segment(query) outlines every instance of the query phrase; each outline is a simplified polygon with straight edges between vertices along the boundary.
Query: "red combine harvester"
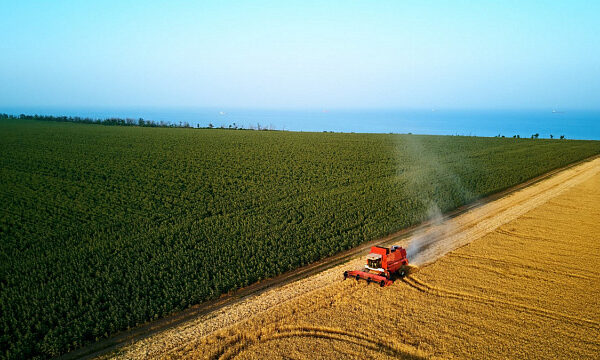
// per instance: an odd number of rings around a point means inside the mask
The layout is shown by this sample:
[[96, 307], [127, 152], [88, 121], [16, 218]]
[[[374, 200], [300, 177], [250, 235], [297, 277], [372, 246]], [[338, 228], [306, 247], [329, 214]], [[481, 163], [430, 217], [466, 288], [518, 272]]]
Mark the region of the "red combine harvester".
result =
[[383, 287], [393, 283], [392, 276], [395, 274], [400, 277], [405, 276], [408, 270], [408, 261], [405, 249], [395, 245], [389, 248], [378, 246], [373, 246], [367, 256], [367, 261], [364, 271], [357, 270], [344, 272], [344, 279], [351, 277], [357, 280], [364, 279], [369, 283], [374, 282], [379, 284]]

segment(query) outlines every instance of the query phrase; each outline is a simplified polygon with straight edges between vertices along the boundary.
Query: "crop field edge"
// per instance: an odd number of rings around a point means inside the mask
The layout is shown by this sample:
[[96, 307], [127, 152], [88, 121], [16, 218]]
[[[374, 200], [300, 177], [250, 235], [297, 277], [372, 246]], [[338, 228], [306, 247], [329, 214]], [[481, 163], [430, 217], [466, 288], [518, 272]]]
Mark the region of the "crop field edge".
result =
[[[430, 225], [430, 221], [424, 221], [388, 235], [362, 244], [357, 247], [343, 251], [334, 255], [284, 273], [272, 278], [266, 279], [228, 293], [215, 300], [211, 300], [194, 305], [186, 309], [156, 320], [151, 321], [126, 331], [119, 332], [108, 338], [61, 355], [58, 359], [68, 360], [73, 359], [90, 359], [109, 354], [118, 354], [120, 349], [130, 343], [150, 337], [155, 334], [174, 327], [196, 317], [208, 314], [252, 296], [258, 295], [264, 292], [311, 276], [355, 258], [372, 246], [388, 242], [396, 238], [404, 238]], [[549, 178], [563, 171], [584, 163], [600, 158], [600, 154], [596, 154], [571, 163], [565, 166], [556, 168], [518, 184], [487, 195], [443, 214], [444, 219], [450, 219], [465, 213], [481, 205], [489, 203]]]

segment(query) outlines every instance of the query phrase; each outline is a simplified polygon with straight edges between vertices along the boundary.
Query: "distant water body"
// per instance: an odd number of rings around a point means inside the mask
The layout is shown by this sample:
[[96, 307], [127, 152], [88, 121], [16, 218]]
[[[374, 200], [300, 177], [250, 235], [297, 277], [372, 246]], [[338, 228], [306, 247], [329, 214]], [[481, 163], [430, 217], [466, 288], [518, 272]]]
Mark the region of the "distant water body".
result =
[[564, 110], [554, 112], [550, 109], [544, 110], [447, 110], [441, 109], [409, 110], [271, 110], [212, 108], [70, 108], [48, 107], [0, 107], [0, 113], [16, 114], [31, 114], [101, 118], [118, 117], [162, 121], [177, 124], [186, 122], [195, 127], [212, 124], [216, 127], [224, 127], [235, 126], [247, 128], [266, 128], [297, 131], [326, 131], [368, 133], [403, 133], [445, 135], [491, 136], [502, 135], [508, 137], [515, 135], [526, 137], [538, 133], [541, 138], [549, 138], [551, 134], [556, 137], [563, 135], [569, 139], [585, 139], [600, 140], [600, 110]]

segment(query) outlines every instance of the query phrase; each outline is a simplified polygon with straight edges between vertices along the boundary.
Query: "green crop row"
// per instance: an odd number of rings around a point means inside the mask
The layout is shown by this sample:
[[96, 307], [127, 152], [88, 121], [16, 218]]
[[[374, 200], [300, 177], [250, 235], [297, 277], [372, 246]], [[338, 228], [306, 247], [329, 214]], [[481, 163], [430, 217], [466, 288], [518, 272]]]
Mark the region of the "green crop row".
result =
[[298, 267], [422, 221], [433, 203], [444, 212], [566, 164], [600, 153], [600, 142], [405, 135], [312, 133], [206, 130], [171, 128], [121, 127], [0, 119], [0, 357], [12, 359], [55, 356], [123, 330], [216, 297], [221, 294]]

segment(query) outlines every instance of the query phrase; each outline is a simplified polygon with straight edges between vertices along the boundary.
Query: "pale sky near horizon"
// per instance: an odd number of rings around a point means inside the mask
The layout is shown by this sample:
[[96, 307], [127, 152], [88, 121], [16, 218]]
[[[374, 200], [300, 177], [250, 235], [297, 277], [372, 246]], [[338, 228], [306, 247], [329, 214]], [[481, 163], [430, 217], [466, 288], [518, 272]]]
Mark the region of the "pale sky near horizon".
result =
[[0, 40], [0, 106], [209, 106], [283, 108], [559, 108], [600, 109], [600, 1], [369, 1], [365, 0], [313, 1], [25, 1], [3, 0], [0, 4], [2, 23]]

